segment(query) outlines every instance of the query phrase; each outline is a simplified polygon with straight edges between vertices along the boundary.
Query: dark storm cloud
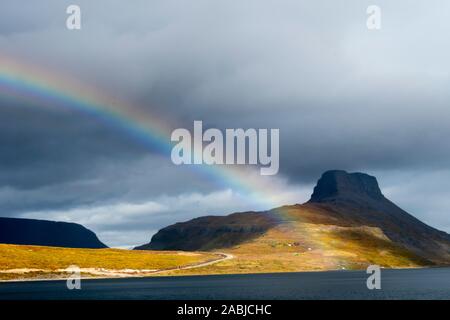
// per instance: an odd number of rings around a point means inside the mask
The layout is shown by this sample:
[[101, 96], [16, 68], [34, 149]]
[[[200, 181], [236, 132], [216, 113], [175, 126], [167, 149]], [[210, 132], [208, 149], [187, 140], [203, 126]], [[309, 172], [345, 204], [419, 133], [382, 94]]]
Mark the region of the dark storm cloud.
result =
[[172, 164], [169, 157], [150, 145], [139, 143], [126, 132], [72, 111], [44, 108], [40, 106], [21, 105], [19, 100], [2, 97], [0, 101], [0, 208], [3, 214], [8, 216], [27, 211], [37, 211], [43, 209], [54, 209], [65, 210], [82, 205], [92, 205], [112, 201], [117, 202], [123, 199], [130, 201], [144, 199], [152, 195], [180, 193], [186, 186], [174, 184], [168, 177], [172, 176], [176, 179], [192, 180], [190, 191], [203, 190], [208, 187], [208, 183], [195, 182], [195, 175]]
[[20, 100], [0, 99], [0, 142], [1, 146], [0, 159], [0, 187], [7, 186], [20, 189], [30, 189], [82, 178], [91, 173], [91, 168], [95, 168], [98, 162], [107, 159], [112, 159], [118, 163], [130, 160], [130, 158], [142, 156], [147, 150], [142, 150], [139, 145], [131, 143], [127, 138], [103, 124], [76, 113], [42, 108], [25, 107], [19, 105]]
[[[369, 31], [366, 27], [366, 8], [371, 2], [354, 0], [343, 3], [327, 1], [134, 1], [132, 6], [122, 1], [77, 1], [82, 10], [82, 31], [69, 32], [65, 27], [65, 8], [74, 1], [3, 1], [0, 13], [0, 52], [76, 78], [101, 91], [113, 93], [122, 99], [141, 105], [146, 111], [168, 120], [170, 126], [191, 128], [193, 120], [202, 120], [207, 127], [230, 128], [242, 127], [281, 128], [281, 176], [294, 185], [310, 186], [324, 170], [338, 168], [353, 171], [375, 172], [389, 182], [390, 189], [403, 184], [406, 175], [421, 174], [420, 184], [446, 187], [439, 177], [448, 177], [450, 123], [449, 62], [450, 46], [443, 39], [450, 31], [450, 22], [445, 14], [450, 8], [448, 1], [377, 1], [382, 10], [382, 31]], [[142, 201], [168, 194], [172, 196], [193, 191], [216, 191], [217, 187], [182, 168], [172, 167], [168, 159], [155, 156], [154, 150], [145, 148], [115, 129], [82, 116], [28, 108], [18, 100], [14, 100], [21, 108], [12, 107], [11, 97], [0, 100], [0, 183], [7, 191], [0, 193], [3, 209], [19, 212], [76, 208], [80, 206]], [[434, 193], [433, 200], [442, 204], [433, 206], [439, 218], [427, 220], [443, 226], [445, 201], [438, 202]], [[415, 201], [402, 202], [409, 208], [424, 211]], [[122, 230], [136, 222], [126, 220]], [[427, 193], [430, 188], [426, 187], [417, 192]]]

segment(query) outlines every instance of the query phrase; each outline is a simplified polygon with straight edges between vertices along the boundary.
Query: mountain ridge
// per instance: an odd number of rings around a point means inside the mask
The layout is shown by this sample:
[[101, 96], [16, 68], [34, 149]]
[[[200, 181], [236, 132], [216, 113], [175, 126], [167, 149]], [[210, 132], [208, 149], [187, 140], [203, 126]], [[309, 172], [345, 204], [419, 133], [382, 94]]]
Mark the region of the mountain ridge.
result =
[[17, 218], [0, 217], [0, 243], [6, 244], [27, 245], [48, 246], [74, 248], [108, 248], [97, 237], [95, 233], [80, 224], [45, 220]]
[[[328, 261], [326, 255], [338, 257], [331, 263], [340, 264], [362, 265], [375, 261], [389, 261], [393, 266], [450, 265], [450, 235], [427, 225], [400, 208], [383, 195], [375, 177], [362, 173], [348, 173], [342, 170], [332, 170], [324, 173], [315, 187], [310, 200], [303, 204], [285, 206], [268, 211], [235, 213], [227, 216], [215, 216], [201, 217], [185, 222], [180, 222], [162, 229], [154, 235], [149, 243], [138, 247], [139, 249], [168, 250], [216, 250], [221, 249], [240, 250], [251, 245], [261, 249], [261, 255], [265, 252], [279, 252], [272, 249], [266, 239], [270, 238], [275, 245], [282, 244], [289, 251], [293, 246], [303, 250], [308, 250], [308, 243], [313, 243], [310, 247], [327, 248], [317, 252], [323, 261]], [[352, 245], [362, 258], [358, 257], [348, 258], [353, 254], [347, 250], [347, 242]], [[293, 242], [279, 241], [276, 237], [287, 239]]]

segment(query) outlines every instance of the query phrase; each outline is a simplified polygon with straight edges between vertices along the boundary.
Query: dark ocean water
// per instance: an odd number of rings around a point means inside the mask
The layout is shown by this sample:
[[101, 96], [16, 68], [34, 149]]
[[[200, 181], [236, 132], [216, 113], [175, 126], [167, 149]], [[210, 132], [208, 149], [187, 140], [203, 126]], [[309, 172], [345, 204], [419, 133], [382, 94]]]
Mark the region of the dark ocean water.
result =
[[396, 270], [383, 269], [381, 275], [381, 290], [367, 290], [366, 282], [368, 275], [363, 271], [343, 271], [242, 275], [196, 276], [180, 277], [163, 277], [120, 279], [88, 280], [81, 280], [81, 290], [68, 290], [64, 281], [14, 282], [0, 283], [0, 300], [21, 299], [46, 300], [61, 299], [159, 299], [165, 300], [188, 299], [342, 299], [450, 299], [450, 268], [432, 268], [428, 269]]

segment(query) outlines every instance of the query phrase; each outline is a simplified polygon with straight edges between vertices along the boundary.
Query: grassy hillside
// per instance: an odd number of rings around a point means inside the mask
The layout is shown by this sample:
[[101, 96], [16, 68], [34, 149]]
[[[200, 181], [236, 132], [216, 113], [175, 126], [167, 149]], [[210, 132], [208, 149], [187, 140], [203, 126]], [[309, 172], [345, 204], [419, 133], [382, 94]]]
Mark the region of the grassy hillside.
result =
[[171, 271], [166, 274], [200, 274], [282, 272], [309, 271], [318, 271], [342, 269], [363, 269], [372, 263], [391, 268], [409, 268], [425, 266], [433, 264], [426, 260], [397, 245], [388, 239], [380, 229], [375, 227], [346, 225], [341, 224], [319, 209], [310, 208], [299, 206], [285, 207], [280, 214], [283, 220], [280, 224], [270, 229], [260, 236], [231, 247], [219, 250], [234, 255], [234, 259], [224, 261], [207, 267], [188, 270]]
[[210, 253], [199, 253], [155, 251], [148, 251], [112, 249], [80, 249], [34, 246], [0, 244], [0, 279], [48, 278], [67, 275], [63, 270], [72, 265], [76, 265], [80, 267], [83, 274], [87, 276], [121, 276], [150, 274], [157, 270], [177, 268], [217, 259], [217, 255]]

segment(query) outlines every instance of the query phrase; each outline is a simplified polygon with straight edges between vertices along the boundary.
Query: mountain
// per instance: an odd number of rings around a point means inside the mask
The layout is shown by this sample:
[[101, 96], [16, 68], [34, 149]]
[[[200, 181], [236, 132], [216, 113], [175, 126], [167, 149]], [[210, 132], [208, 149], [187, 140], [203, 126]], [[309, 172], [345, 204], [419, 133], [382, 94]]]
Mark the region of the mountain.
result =
[[210, 216], [197, 218], [186, 222], [177, 223], [159, 230], [152, 238], [150, 242], [135, 249], [172, 250], [220, 250], [229, 252], [236, 256], [235, 268], [247, 272], [317, 270], [344, 268], [362, 268], [370, 264], [378, 264], [388, 267], [413, 267], [429, 265], [450, 265], [450, 235], [427, 225], [406, 212], [387, 199], [382, 193], [375, 177], [362, 173], [350, 173], [340, 170], [326, 171], [318, 181], [309, 201], [303, 204], [285, 206], [268, 211], [236, 213], [226, 216]]
[[314, 190], [313, 194], [307, 205], [329, 211], [330, 216], [352, 225], [365, 225], [380, 228], [390, 240], [404, 247], [421, 256], [432, 260], [439, 261], [443, 258], [443, 262], [448, 261], [450, 257], [450, 235], [429, 226], [406, 212], [384, 197], [378, 185], [376, 178], [362, 173], [349, 174], [344, 171], [330, 171], [323, 174]]
[[93, 232], [81, 225], [74, 223], [58, 222], [42, 220], [14, 218], [0, 218], [0, 243], [7, 244], [33, 245], [44, 246], [66, 247], [73, 248], [107, 248], [97, 237]]

